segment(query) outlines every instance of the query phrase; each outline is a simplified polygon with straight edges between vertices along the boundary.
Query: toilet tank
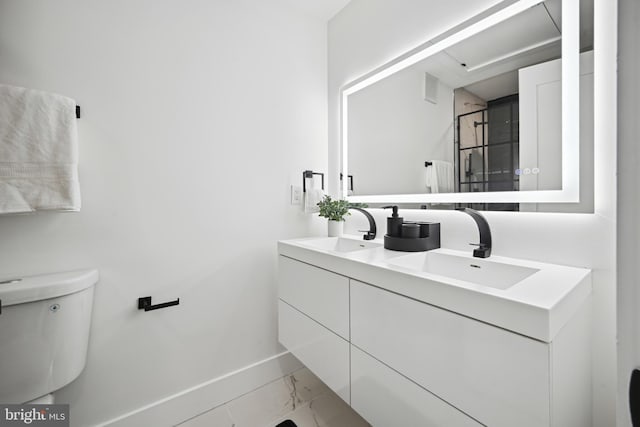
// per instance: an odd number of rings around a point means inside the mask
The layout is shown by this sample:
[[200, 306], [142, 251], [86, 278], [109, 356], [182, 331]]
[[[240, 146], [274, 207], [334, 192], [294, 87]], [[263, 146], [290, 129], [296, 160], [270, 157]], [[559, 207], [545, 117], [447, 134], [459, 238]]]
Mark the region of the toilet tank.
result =
[[94, 287], [99, 278], [97, 270], [81, 270], [75, 271], [17, 278], [0, 279], [0, 403], [24, 403], [48, 394], [63, 387], [78, 377], [85, 365], [90, 327]]

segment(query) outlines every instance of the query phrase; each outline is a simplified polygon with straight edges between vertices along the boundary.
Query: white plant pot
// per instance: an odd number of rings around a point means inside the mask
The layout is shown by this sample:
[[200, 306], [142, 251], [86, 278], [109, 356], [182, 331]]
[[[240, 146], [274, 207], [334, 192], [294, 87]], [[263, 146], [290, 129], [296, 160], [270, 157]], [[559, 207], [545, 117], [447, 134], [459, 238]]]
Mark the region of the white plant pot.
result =
[[331, 237], [337, 237], [342, 236], [343, 232], [344, 225], [344, 221], [340, 221], [328, 220], [328, 236]]

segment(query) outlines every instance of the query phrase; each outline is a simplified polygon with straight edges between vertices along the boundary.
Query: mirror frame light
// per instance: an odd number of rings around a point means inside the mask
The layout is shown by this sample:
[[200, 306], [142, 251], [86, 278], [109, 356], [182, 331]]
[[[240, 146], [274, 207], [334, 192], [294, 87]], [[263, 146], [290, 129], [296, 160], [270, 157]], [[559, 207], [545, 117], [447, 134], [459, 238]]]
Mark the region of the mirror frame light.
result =
[[[580, 50], [579, 39], [580, 22], [579, 13], [579, 0], [562, 0], [562, 109], [562, 190], [446, 193], [402, 194], [348, 196], [348, 180], [341, 180], [341, 196], [351, 202], [374, 203], [550, 203], [579, 203], [579, 112], [580, 108], [579, 95]], [[348, 96], [416, 63], [434, 55], [451, 46], [514, 16], [544, 1], [545, 0], [519, 0], [450, 35], [431, 43], [427, 42], [421, 45], [426, 47], [405, 54], [376, 71], [345, 86], [341, 94], [341, 144], [342, 176], [348, 176]]]

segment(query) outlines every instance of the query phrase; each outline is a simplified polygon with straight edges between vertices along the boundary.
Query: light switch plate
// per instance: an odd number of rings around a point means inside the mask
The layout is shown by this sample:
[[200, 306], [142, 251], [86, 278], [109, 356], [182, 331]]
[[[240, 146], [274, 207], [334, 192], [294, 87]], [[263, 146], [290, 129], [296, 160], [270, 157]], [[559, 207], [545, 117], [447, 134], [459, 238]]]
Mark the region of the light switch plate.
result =
[[291, 185], [291, 205], [301, 205], [302, 203], [302, 187], [298, 186]]

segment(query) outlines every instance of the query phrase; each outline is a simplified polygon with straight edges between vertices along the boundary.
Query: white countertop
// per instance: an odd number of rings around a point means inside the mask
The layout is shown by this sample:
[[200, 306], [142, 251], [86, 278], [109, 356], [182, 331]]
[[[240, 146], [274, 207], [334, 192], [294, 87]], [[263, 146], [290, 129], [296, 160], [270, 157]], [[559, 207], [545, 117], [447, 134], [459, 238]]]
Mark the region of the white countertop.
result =
[[[412, 253], [387, 250], [382, 247], [351, 252], [339, 252], [311, 247], [305, 243], [320, 238], [304, 238], [278, 241], [278, 254], [298, 260], [453, 312], [545, 342], [551, 342], [564, 325], [589, 298], [592, 290], [590, 269], [585, 269], [497, 256], [492, 256], [482, 261], [515, 265], [539, 270], [508, 289], [498, 289], [393, 265], [388, 261]], [[470, 261], [476, 260], [469, 249], [468, 253], [440, 248], [432, 252], [468, 257]], [[381, 244], [383, 240], [375, 240]]]

